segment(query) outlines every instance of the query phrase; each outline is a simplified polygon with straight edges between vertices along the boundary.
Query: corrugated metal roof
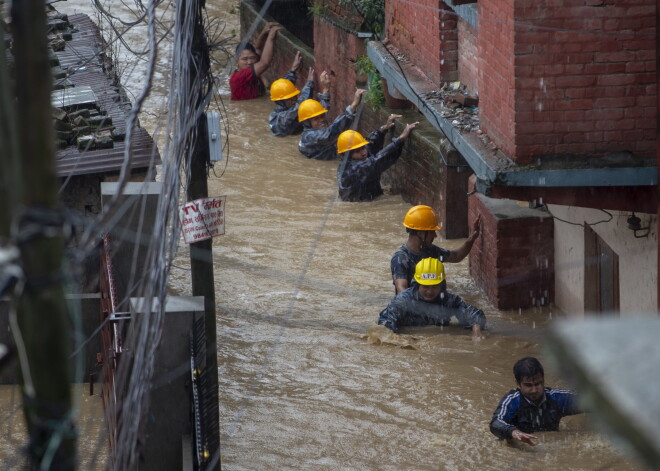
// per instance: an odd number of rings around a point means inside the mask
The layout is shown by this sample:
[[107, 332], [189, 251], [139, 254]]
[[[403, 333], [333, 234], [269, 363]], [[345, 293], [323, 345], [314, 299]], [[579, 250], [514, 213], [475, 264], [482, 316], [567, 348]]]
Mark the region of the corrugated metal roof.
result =
[[[72, 33], [72, 40], [67, 41], [64, 51], [55, 53], [62, 67], [67, 73], [66, 80], [83, 89], [91, 90], [96, 97], [99, 109], [110, 117], [118, 133], [123, 134], [126, 128], [126, 111], [131, 107], [119, 93], [117, 88], [103, 70], [102, 49], [103, 42], [98, 28], [86, 14], [75, 14], [68, 17], [69, 21], [76, 31]], [[114, 140], [114, 148], [82, 151], [73, 146], [58, 150], [56, 154], [56, 170], [59, 176], [79, 175], [98, 173], [118, 173], [122, 167], [125, 142]], [[153, 140], [146, 130], [138, 127], [134, 130], [130, 155], [132, 170], [144, 171], [161, 162], [160, 156]], [[67, 93], [73, 93], [71, 88]]]

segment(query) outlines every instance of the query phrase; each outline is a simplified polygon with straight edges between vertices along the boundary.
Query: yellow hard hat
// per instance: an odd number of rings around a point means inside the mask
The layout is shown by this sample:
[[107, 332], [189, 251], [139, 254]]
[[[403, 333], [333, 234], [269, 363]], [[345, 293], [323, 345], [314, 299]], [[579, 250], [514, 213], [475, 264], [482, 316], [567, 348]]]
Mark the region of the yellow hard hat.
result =
[[338, 136], [337, 143], [337, 148], [339, 155], [347, 151], [354, 150], [369, 144], [369, 143], [359, 132], [352, 130], [348, 130], [343, 132]]
[[438, 221], [436, 214], [431, 207], [424, 205], [418, 205], [411, 208], [407, 213], [402, 224], [409, 229], [426, 231], [437, 230], [441, 230], [442, 226]]
[[438, 258], [426, 258], [417, 263], [414, 276], [415, 281], [422, 285], [437, 285], [441, 283], [445, 280], [445, 275], [443, 263]]
[[270, 91], [270, 95], [271, 101], [276, 101], [288, 99], [300, 94], [300, 91], [296, 87], [291, 81], [287, 79], [282, 78], [276, 80], [271, 84]]
[[321, 104], [321, 103], [313, 99], [307, 99], [302, 102], [299, 106], [298, 111], [298, 121], [302, 122], [308, 119], [322, 114], [328, 112]]

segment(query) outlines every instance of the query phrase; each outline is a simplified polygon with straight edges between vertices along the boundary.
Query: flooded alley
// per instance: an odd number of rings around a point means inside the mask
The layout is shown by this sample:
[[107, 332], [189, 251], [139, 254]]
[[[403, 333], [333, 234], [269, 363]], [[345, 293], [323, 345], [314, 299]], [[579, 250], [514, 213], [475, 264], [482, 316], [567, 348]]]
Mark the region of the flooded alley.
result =
[[[637, 469], [619, 456], [607, 439], [589, 429], [584, 415], [563, 419], [560, 433], [540, 433], [542, 443], [535, 448], [506, 446], [488, 431], [489, 420], [500, 398], [516, 385], [510, 368], [520, 356], [540, 355], [544, 328], [555, 315], [547, 308], [518, 312], [497, 312], [469, 279], [467, 262], [446, 265], [448, 289], [486, 312], [489, 329], [484, 340], [474, 343], [460, 326], [403, 329], [403, 335], [386, 335], [376, 325], [378, 315], [394, 294], [388, 261], [407, 236], [401, 220], [410, 206], [398, 196], [387, 194], [370, 203], [343, 203], [336, 198], [336, 162], [306, 160], [296, 149], [297, 137], [277, 138], [269, 134], [266, 121], [272, 105], [266, 98], [236, 103], [223, 99], [230, 117], [228, 160], [215, 165], [209, 184], [209, 195], [227, 195], [226, 234], [213, 240], [218, 325], [222, 464], [226, 470], [282, 469], [415, 470], [518, 469], [529, 466], [574, 470]], [[174, 268], [171, 281], [176, 294], [190, 294], [187, 270]], [[565, 386], [550, 371], [546, 372], [548, 386]], [[449, 249], [459, 246], [462, 240], [436, 241]], [[179, 266], [185, 266], [188, 255], [181, 252]]]
[[[408, 238], [402, 220], [412, 204], [389, 192], [368, 203], [341, 202], [337, 196], [337, 161], [310, 160], [298, 153], [298, 136], [273, 137], [268, 129], [268, 116], [274, 104], [266, 97], [240, 102], [231, 102], [225, 76], [211, 107], [225, 118], [223, 160], [215, 164], [209, 176], [209, 196], [226, 196], [225, 234], [212, 239], [217, 321], [221, 462], [223, 471], [285, 470], [344, 471], [438, 471], [550, 469], [578, 471], [640, 471], [645, 468], [618, 448], [609, 437], [593, 429], [588, 413], [562, 419], [559, 432], [540, 432], [538, 447], [503, 442], [489, 432], [489, 423], [500, 398], [516, 386], [511, 367], [520, 357], [535, 356], [545, 365], [546, 386], [571, 388], [558, 375], [544, 349], [544, 334], [552, 322], [567, 315], [552, 307], [498, 311], [471, 279], [467, 258], [458, 264], [445, 263], [448, 290], [484, 311], [488, 323], [482, 340], [471, 340], [470, 330], [459, 326], [403, 328], [398, 335], [377, 324], [378, 316], [394, 295], [389, 258]], [[87, 395], [84, 386], [77, 387], [77, 402], [83, 412], [82, 469], [109, 469], [100, 395]], [[162, 143], [168, 87], [168, 53], [160, 56], [153, 91], [139, 120]], [[12, 423], [0, 441], [3, 460], [12, 455], [24, 438], [16, 387], [1, 389], [2, 408], [10, 411]], [[181, 239], [168, 284], [170, 296], [192, 296], [189, 246]], [[238, 31], [237, 15], [226, 0], [214, 0], [208, 4], [209, 15], [220, 19]], [[465, 239], [444, 240], [439, 236], [434, 244], [450, 250], [460, 247]], [[69, 8], [92, 15], [86, 1], [69, 1]], [[137, 80], [131, 81], [125, 76], [130, 97], [138, 95]], [[123, 39], [142, 44], [139, 30]]]

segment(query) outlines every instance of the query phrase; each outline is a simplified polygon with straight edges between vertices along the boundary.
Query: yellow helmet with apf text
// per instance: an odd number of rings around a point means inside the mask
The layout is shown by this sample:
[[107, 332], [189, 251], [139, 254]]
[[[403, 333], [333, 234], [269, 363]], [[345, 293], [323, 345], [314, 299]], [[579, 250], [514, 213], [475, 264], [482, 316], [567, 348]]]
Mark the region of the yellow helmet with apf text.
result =
[[308, 99], [303, 101], [300, 105], [298, 109], [298, 121], [302, 122], [313, 117], [320, 115], [328, 111], [321, 104], [321, 103], [313, 99]]
[[337, 149], [339, 154], [341, 154], [348, 151], [358, 149], [370, 143], [358, 132], [353, 130], [348, 130], [343, 132], [338, 136], [337, 145]]
[[445, 278], [444, 266], [440, 260], [436, 258], [426, 258], [417, 263], [414, 276], [416, 282], [422, 285], [437, 285], [443, 282]]
[[276, 101], [288, 99], [300, 94], [300, 91], [296, 87], [291, 81], [287, 79], [282, 78], [276, 80], [271, 84], [270, 91], [270, 95], [271, 101]]
[[442, 225], [438, 221], [436, 214], [431, 207], [424, 205], [418, 205], [410, 208], [404, 218], [403, 225], [409, 229], [425, 231], [440, 230], [442, 229]]

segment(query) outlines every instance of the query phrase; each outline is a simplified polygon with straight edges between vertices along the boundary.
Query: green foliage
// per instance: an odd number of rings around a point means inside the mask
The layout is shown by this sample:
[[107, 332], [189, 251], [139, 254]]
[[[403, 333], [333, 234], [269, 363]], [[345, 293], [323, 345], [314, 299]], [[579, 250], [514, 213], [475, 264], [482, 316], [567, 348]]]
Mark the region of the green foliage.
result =
[[368, 75], [367, 90], [363, 97], [364, 102], [368, 105], [375, 111], [377, 111], [385, 105], [385, 98], [380, 74], [370, 59], [366, 56], [359, 56], [354, 63], [354, 70], [358, 75]]
[[325, 7], [322, 2], [314, 2], [310, 4], [308, 8], [308, 12], [309, 16], [322, 16], [325, 12]]
[[345, 6], [352, 6], [363, 19], [362, 29], [380, 36], [383, 31], [385, 16], [385, 0], [339, 0], [340, 5]]
[[377, 70], [370, 59], [366, 56], [363, 55], [356, 58], [354, 62], [354, 69], [357, 74], [362, 75], [368, 75], [373, 72]]

